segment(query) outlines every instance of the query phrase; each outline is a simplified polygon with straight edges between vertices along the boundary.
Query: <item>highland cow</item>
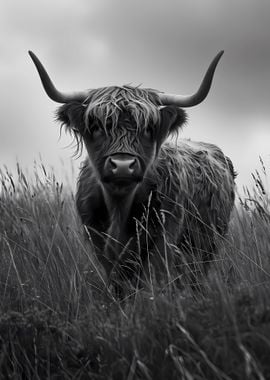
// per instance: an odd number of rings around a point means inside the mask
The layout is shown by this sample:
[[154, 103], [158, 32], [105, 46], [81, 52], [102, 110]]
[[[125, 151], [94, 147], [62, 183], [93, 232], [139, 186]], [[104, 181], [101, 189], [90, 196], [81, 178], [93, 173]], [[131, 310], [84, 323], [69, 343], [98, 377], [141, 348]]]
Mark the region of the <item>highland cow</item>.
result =
[[39, 73], [44, 89], [52, 100], [64, 104], [57, 110], [57, 117], [60, 123], [73, 133], [79, 146], [84, 143], [88, 155], [82, 166], [78, 182], [77, 199], [77, 208], [82, 222], [91, 237], [95, 252], [108, 277], [121, 280], [134, 278], [153, 267], [159, 274], [168, 269], [172, 262], [181, 274], [184, 264], [192, 263], [193, 275], [201, 262], [205, 270], [217, 249], [217, 237], [224, 236], [227, 230], [231, 212], [234, 202], [234, 170], [231, 162], [217, 146], [206, 143], [177, 139], [177, 143], [167, 138], [179, 133], [186, 120], [186, 113], [182, 108], [194, 106], [202, 102], [209, 92], [216, 67], [223, 52], [219, 53], [211, 63], [197, 92], [190, 96], [166, 94], [150, 89], [128, 86], [119, 86], [93, 89], [75, 93], [63, 93], [57, 90], [42, 64], [33, 53], [29, 52]]

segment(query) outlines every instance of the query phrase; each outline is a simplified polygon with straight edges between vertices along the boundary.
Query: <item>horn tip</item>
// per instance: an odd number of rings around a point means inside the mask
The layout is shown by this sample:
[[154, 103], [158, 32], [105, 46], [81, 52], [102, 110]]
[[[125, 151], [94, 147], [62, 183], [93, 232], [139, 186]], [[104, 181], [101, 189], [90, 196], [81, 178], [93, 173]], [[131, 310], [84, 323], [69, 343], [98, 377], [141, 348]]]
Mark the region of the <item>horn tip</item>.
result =
[[224, 54], [224, 50], [223, 50], [219, 51], [219, 53], [217, 55], [220, 59], [223, 54]]
[[28, 53], [32, 60], [35, 62], [35, 61], [37, 58], [35, 54], [32, 52], [34, 51], [28, 50]]

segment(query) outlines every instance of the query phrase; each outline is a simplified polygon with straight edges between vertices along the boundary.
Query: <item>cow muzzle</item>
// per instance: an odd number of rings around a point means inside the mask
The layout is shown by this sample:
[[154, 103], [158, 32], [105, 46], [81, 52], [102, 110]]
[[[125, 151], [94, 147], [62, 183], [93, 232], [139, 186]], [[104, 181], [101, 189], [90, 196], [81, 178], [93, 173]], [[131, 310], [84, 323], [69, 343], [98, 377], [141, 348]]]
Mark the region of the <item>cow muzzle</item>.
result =
[[139, 183], [142, 179], [142, 172], [141, 165], [139, 159], [135, 156], [128, 154], [120, 153], [122, 154], [115, 154], [110, 156], [106, 158], [104, 166], [104, 172], [103, 181], [108, 183], [109, 182], [116, 184], [120, 186], [127, 186], [133, 183]]

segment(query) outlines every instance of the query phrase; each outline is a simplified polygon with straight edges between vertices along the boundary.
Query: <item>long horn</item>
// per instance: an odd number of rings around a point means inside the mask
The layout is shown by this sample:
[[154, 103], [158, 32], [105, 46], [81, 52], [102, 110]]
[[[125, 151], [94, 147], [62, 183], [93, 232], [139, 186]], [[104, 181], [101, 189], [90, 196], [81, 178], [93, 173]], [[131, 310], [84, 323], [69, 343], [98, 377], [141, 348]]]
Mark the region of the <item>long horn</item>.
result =
[[64, 93], [57, 90], [49, 76], [46, 70], [40, 61], [35, 54], [31, 51], [28, 52], [35, 65], [40, 77], [41, 81], [46, 92], [49, 97], [56, 102], [61, 103], [66, 103], [77, 100], [78, 101], [83, 101], [87, 98], [89, 91], [89, 90], [85, 91], [68, 93]]
[[222, 49], [216, 56], [211, 63], [208, 69], [198, 90], [195, 94], [188, 96], [161, 93], [159, 95], [162, 105], [173, 105], [181, 107], [189, 107], [197, 105], [205, 99], [208, 94], [211, 87], [212, 82], [215, 70], [218, 63], [220, 59], [224, 52]]

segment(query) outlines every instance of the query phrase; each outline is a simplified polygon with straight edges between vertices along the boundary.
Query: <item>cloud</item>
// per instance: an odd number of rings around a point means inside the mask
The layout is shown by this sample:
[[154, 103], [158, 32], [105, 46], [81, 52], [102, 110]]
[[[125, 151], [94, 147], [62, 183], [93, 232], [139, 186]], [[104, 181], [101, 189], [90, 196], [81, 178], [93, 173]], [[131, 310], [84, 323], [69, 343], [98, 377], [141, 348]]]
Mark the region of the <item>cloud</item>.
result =
[[[253, 164], [254, 157], [262, 152], [267, 153], [265, 142], [269, 138], [270, 60], [269, 20], [270, 2], [266, 0], [256, 1], [246, 0], [219, 2], [215, 0], [191, 1], [138, 0], [134, 1], [118, 0], [56, 0], [39, 1], [33, 0], [1, 0], [0, 29], [0, 83], [1, 98], [0, 155], [1, 161], [19, 152], [22, 160], [31, 153], [36, 156], [40, 152], [56, 161], [57, 156], [62, 154], [60, 149], [65, 143], [57, 144], [58, 128], [52, 123], [55, 106], [45, 95], [33, 66], [27, 54], [28, 49], [35, 51], [43, 62], [60, 89], [68, 90], [127, 83], [141, 84], [169, 92], [190, 93], [196, 90], [210, 61], [221, 48], [226, 50], [217, 69], [212, 89], [206, 102], [199, 107], [189, 110], [190, 124], [183, 134], [196, 139], [205, 139], [221, 146], [228, 155], [232, 155], [239, 172], [246, 173]], [[250, 137], [259, 125], [255, 145]], [[243, 148], [244, 137], [246, 142]]]

